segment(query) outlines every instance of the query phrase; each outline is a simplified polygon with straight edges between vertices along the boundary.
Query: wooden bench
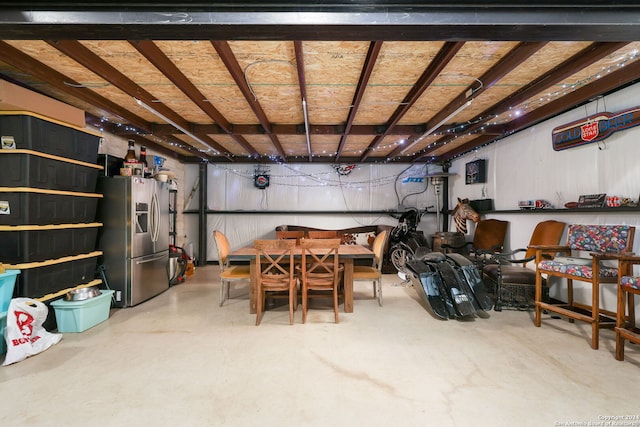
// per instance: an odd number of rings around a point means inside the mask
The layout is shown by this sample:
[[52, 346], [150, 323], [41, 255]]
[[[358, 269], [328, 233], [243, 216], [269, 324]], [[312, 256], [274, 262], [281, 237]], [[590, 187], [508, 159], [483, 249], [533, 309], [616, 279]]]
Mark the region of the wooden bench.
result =
[[[536, 287], [535, 302], [536, 308], [535, 323], [537, 327], [541, 326], [541, 318], [543, 309], [567, 317], [571, 321], [579, 320], [592, 325], [592, 336], [591, 347], [596, 350], [599, 346], [599, 331], [601, 327], [615, 328], [615, 312], [606, 311], [600, 307], [600, 283], [616, 284], [618, 280], [618, 268], [601, 263], [606, 260], [617, 260], [620, 253], [631, 253], [633, 246], [635, 227], [626, 225], [581, 225], [573, 224], [568, 227], [566, 245], [546, 246], [542, 245], [532, 246], [536, 251]], [[543, 274], [548, 278], [557, 277], [566, 279], [567, 303], [547, 302], [542, 301]], [[592, 291], [591, 305], [581, 304], [574, 301], [573, 294], [573, 280], [590, 283]], [[563, 254], [567, 256], [549, 259], [543, 255], [548, 253]]]

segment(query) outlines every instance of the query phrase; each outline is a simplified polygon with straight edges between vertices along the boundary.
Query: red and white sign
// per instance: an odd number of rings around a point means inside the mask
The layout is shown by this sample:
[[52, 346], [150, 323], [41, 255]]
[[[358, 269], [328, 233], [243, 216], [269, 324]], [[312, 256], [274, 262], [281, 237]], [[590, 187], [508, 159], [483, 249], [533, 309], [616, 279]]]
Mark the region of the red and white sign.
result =
[[598, 136], [599, 132], [599, 124], [596, 120], [595, 122], [588, 123], [581, 126], [581, 136], [582, 140], [590, 142], [594, 140]]

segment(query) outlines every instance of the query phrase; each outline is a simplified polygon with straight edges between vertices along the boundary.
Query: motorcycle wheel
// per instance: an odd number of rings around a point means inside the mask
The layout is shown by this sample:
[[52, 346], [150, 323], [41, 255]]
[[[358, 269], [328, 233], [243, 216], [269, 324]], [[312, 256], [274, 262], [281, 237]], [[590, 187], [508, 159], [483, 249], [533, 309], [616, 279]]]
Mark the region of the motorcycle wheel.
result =
[[407, 247], [403, 245], [395, 245], [391, 250], [390, 255], [390, 259], [395, 268], [400, 272], [406, 272], [406, 262], [413, 260], [413, 252]]

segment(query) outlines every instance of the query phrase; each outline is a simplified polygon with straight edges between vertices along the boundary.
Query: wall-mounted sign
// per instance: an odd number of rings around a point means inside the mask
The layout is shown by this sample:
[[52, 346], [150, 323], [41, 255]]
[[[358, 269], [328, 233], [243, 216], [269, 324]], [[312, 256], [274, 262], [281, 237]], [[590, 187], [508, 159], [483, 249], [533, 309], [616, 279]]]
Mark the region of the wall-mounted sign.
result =
[[557, 127], [552, 130], [552, 139], [553, 149], [558, 151], [603, 140], [615, 132], [640, 125], [640, 107], [635, 107], [631, 109], [616, 113], [610, 113], [604, 112], [593, 115], [586, 118], [563, 125]]
[[424, 181], [424, 177], [407, 177], [402, 180], [402, 183], [421, 183]]
[[259, 189], [264, 189], [268, 187], [269, 185], [269, 175], [263, 174], [256, 174], [254, 177], [254, 186]]
[[342, 165], [336, 164], [337, 165], [333, 165], [336, 171], [339, 175], [349, 175], [354, 169], [355, 171], [356, 165], [354, 164]]

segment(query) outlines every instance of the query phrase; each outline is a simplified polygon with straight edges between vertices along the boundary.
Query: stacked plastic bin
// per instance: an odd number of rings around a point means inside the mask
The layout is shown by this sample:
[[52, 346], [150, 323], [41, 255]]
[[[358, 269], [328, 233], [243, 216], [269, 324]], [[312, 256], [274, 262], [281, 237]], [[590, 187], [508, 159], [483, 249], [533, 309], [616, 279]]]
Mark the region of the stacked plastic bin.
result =
[[102, 253], [95, 250], [100, 223], [95, 222], [97, 202], [103, 195], [95, 193], [97, 178], [103, 168], [96, 163], [101, 135], [32, 113], [2, 111], [0, 115], [0, 133], [1, 139], [0, 162], [0, 261], [9, 269], [17, 269], [21, 271], [16, 280], [14, 295], [44, 299], [48, 296], [76, 286], [99, 283], [94, 280], [98, 257]]

